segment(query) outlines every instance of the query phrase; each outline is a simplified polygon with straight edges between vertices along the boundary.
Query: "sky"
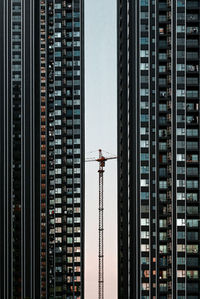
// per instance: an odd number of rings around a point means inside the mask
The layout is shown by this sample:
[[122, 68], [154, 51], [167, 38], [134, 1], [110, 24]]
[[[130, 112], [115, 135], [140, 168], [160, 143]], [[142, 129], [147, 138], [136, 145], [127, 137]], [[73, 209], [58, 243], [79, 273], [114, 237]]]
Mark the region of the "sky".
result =
[[[117, 61], [116, 52], [116, 0], [103, 0], [99, 1], [91, 0], [85, 0], [85, 76], [86, 128], [86, 158], [97, 157], [99, 148], [116, 155], [117, 151], [117, 94], [116, 79], [117, 81], [116, 66]], [[117, 299], [117, 194], [116, 190], [117, 168], [117, 164], [116, 160], [111, 160], [106, 162], [104, 178], [104, 244], [105, 256], [104, 260], [105, 266], [105, 299]], [[85, 280], [85, 299], [98, 299], [98, 171], [98, 162], [90, 162], [86, 164], [86, 215]]]

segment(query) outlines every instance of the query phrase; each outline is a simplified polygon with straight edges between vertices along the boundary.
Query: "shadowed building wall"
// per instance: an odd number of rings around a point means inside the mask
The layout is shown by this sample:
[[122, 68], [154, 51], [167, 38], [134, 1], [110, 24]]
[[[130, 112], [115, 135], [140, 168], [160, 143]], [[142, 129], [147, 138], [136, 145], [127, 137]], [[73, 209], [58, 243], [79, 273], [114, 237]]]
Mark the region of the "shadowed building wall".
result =
[[84, 157], [84, 74], [83, 25], [83, 1], [53, 1], [49, 0], [37, 1], [10, 0], [3, 2], [1, 13], [1, 56], [0, 61], [1, 65], [1, 121], [1, 175], [1, 294], [1, 298], [84, 298]]
[[200, 16], [199, 11], [199, 1], [162, 1], [124, 1], [118, 0], [118, 157], [118, 298], [199, 298], [199, 221], [200, 217], [199, 208], [199, 154], [199, 29]]

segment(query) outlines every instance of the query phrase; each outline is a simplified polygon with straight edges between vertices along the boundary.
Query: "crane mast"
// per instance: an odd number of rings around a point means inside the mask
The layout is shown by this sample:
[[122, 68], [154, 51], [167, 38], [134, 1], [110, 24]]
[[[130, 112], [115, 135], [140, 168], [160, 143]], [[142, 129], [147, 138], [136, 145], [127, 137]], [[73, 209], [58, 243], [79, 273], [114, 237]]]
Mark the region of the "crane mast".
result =
[[98, 273], [98, 297], [99, 299], [103, 299], [104, 297], [104, 225], [103, 220], [104, 222], [103, 213], [104, 208], [103, 197], [103, 178], [105, 162], [104, 158], [102, 155], [102, 153], [100, 149], [99, 151], [99, 171], [98, 169], [99, 177], [99, 248], [98, 259], [99, 264]]
[[99, 167], [98, 171], [99, 175], [99, 229], [98, 227], [99, 234], [99, 238], [98, 259], [98, 299], [104, 299], [104, 197], [103, 199], [104, 191], [103, 187], [104, 179], [104, 172], [105, 162], [108, 160], [113, 159], [117, 159], [117, 157], [115, 156], [109, 157], [105, 157], [102, 155], [102, 151], [103, 150], [99, 149], [99, 158], [97, 159], [86, 159], [86, 162], [92, 162], [96, 161], [99, 162]]

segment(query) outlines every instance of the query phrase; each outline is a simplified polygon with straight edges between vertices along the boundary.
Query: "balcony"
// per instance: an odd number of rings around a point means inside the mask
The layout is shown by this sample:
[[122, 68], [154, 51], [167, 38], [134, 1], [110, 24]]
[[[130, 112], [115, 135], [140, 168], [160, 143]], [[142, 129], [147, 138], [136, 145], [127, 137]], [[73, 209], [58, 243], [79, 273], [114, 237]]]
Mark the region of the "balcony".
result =
[[198, 72], [199, 67], [198, 64], [193, 64], [192, 65], [188, 65], [187, 64], [186, 69], [188, 73], [193, 73]]
[[194, 9], [195, 10], [199, 8], [199, 2], [197, 1], [187, 1], [187, 9]]
[[187, 39], [187, 48], [195, 48], [199, 46], [199, 42], [198, 39]]
[[199, 57], [198, 52], [187, 52], [187, 57], [186, 55], [187, 60], [194, 61], [198, 61]]
[[168, 40], [160, 40], [159, 43], [159, 48], [162, 49], [167, 49], [168, 46], [167, 41]]
[[198, 27], [194, 26], [192, 27], [187, 27], [187, 30], [186, 31], [188, 35], [197, 35], [199, 30], [198, 31]]
[[159, 2], [159, 9], [162, 10], [166, 10], [168, 7], [167, 2]]
[[198, 112], [198, 105], [199, 107], [198, 103], [187, 103], [186, 110], [188, 112]]
[[167, 22], [167, 16], [165, 15], [159, 15], [159, 22]]
[[187, 22], [198, 22], [199, 17], [198, 14], [187, 14]]

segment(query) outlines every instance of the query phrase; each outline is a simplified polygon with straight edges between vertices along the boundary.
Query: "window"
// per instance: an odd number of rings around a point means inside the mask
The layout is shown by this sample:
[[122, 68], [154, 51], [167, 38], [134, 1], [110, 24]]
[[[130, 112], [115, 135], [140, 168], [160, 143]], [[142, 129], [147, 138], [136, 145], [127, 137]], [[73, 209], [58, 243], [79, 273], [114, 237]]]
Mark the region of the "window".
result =
[[165, 283], [160, 283], [159, 285], [161, 293], [162, 292], [166, 292], [167, 290], [167, 284]]
[[57, 47], [61, 47], [61, 42], [55, 42], [54, 46]]
[[[199, 294], [199, 287], [198, 283], [187, 283], [187, 289], [189, 292], [193, 292], [194, 294], [194, 292]], [[191, 299], [197, 299], [198, 297], [197, 295], [195, 296], [196, 295], [192, 296], [193, 295], [189, 296], [186, 298]]]
[[148, 226], [149, 224], [149, 218], [141, 218], [141, 226]]
[[194, 72], [198, 71], [198, 65], [194, 64], [195, 65], [188, 65], [186, 66], [186, 70], [189, 72]]
[[160, 168], [159, 171], [159, 176], [164, 177], [167, 175], [167, 169], [165, 168]]
[[143, 96], [148, 96], [149, 94], [149, 90], [147, 89], [141, 89], [140, 91], [140, 95]]
[[183, 0], [177, 0], [177, 7], [184, 7], [185, 5], [185, 1]]
[[73, 37], [80, 37], [80, 32], [79, 31], [75, 31], [73, 35], [75, 36]]
[[61, 125], [61, 120], [59, 119], [60, 120], [56, 119], [55, 121], [55, 125]]
[[148, 127], [141, 127], [140, 130], [140, 134], [142, 135], [146, 135], [150, 132], [149, 131]]
[[148, 200], [149, 198], [149, 192], [141, 192], [141, 200]]
[[198, 245], [194, 244], [196, 245], [187, 245], [187, 253], [198, 253]]
[[[185, 82], [185, 77], [181, 76], [178, 76], [177, 79], [177, 84], [184, 84]], [[180, 95], [183, 96], [185, 96], [185, 92], [184, 95]]]
[[183, 231], [178, 231], [177, 234], [177, 238], [180, 239], [185, 239], [185, 232]]
[[148, 148], [149, 144], [149, 141], [147, 140], [141, 140], [140, 142], [140, 146], [143, 148]]
[[147, 114], [141, 114], [141, 122], [148, 122], [149, 120], [149, 115]]
[[162, 189], [167, 189], [167, 181], [159, 181], [159, 188]]
[[165, 270], [160, 270], [159, 273], [159, 279], [166, 279], [167, 277], [167, 271]]
[[141, 264], [145, 265], [149, 264], [149, 257], [141, 257]]
[[165, 142], [159, 142], [159, 150], [167, 150], [167, 143]]
[[[141, 83], [148, 83], [148, 76], [141, 76]], [[147, 108], [148, 108], [148, 107], [147, 106]], [[145, 109], [145, 108], [144, 107], [144, 109]]]
[[164, 65], [160, 65], [159, 68], [159, 72], [166, 72], [166, 66]]
[[185, 244], [177, 244], [177, 252], [185, 252]]
[[159, 222], [159, 227], [163, 228], [167, 227], [167, 220], [165, 219], [160, 219]]
[[198, 219], [187, 219], [187, 227], [198, 227]]
[[161, 202], [165, 202], [166, 200], [166, 194], [164, 193], [160, 193], [159, 195], [159, 199]]
[[190, 150], [198, 150], [198, 142], [193, 142], [187, 141], [187, 149]]
[[162, 125], [166, 125], [167, 121], [167, 120], [166, 116], [160, 116], [159, 119], [159, 124]]
[[61, 194], [62, 193], [62, 189], [60, 188], [55, 188], [55, 194]]
[[167, 245], [159, 245], [159, 253], [167, 253]]
[[61, 174], [61, 168], [56, 168], [55, 170], [55, 174]]
[[55, 57], [61, 57], [61, 51], [55, 51]]
[[149, 160], [149, 154], [143, 153], [140, 154], [141, 161], [145, 161]]
[[185, 95], [185, 90], [177, 89], [176, 93], [177, 97], [184, 97]]
[[192, 176], [197, 176], [198, 174], [198, 168], [196, 167], [188, 167], [187, 170], [187, 175]]
[[[143, 272], [141, 272], [142, 277], [144, 278], [148, 278], [149, 276], [149, 270], [143, 270]], [[144, 299], [148, 299], [148, 296], [143, 296]]]
[[187, 209], [187, 214], [191, 215], [194, 214], [198, 214], [198, 207], [194, 206], [188, 206]]
[[185, 155], [183, 154], [177, 154], [177, 161], [185, 161]]
[[183, 206], [177, 206], [177, 213], [185, 213], [185, 205], [181, 205]]
[[74, 26], [75, 28], [79, 28], [80, 26], [80, 22], [74, 22]]
[[196, 257], [187, 257], [187, 265], [190, 266], [194, 266], [198, 265], [198, 258]]
[[141, 50], [140, 53], [140, 57], [148, 57], [149, 53], [149, 51], [147, 50]]
[[[55, 144], [57, 145], [61, 145], [61, 139], [55, 139]], [[60, 164], [61, 164], [61, 163], [60, 162]]]
[[141, 24], [141, 32], [147, 32], [148, 30], [148, 24]]
[[196, 180], [187, 180], [187, 185], [186, 183], [187, 188], [196, 189], [198, 188], [198, 181]]
[[148, 63], [141, 63], [140, 66], [140, 70], [148, 70], [149, 66]]
[[140, 18], [143, 19], [148, 19], [148, 12], [141, 12], [140, 14]]
[[167, 130], [165, 129], [160, 129], [159, 132], [159, 137], [166, 137], [167, 135]]
[[199, 275], [198, 274], [198, 270], [188, 270], [187, 273], [187, 278], [192, 279], [198, 279]]
[[185, 64], [177, 64], [177, 71], [185, 71]]
[[142, 283], [142, 290], [149, 290], [149, 283]]
[[167, 240], [167, 233], [165, 232], [160, 232], [159, 235], [159, 240], [163, 241]]
[[55, 213], [57, 214], [61, 214], [62, 212], [62, 208], [55, 208]]
[[193, 98], [198, 98], [198, 90], [187, 90], [186, 95], [188, 96], [186, 97]]
[[177, 102], [177, 109], [180, 110], [184, 110], [185, 108], [185, 103], [183, 102]]
[[74, 50], [74, 56], [80, 56], [80, 51], [76, 50], [75, 52]]
[[141, 173], [144, 174], [149, 173], [149, 166], [141, 166]]
[[62, 182], [61, 178], [55, 178], [55, 183], [58, 184], [62, 184]]
[[159, 154], [159, 162], [162, 163], [167, 163], [167, 155], [165, 155], [161, 154], [160, 156]]
[[163, 257], [159, 257], [159, 265], [162, 266], [167, 266], [167, 257], [165, 256], [161, 256]]
[[57, 9], [61, 9], [61, 4], [57, 3], [55, 3], [54, 8]]
[[[199, 57], [198, 52], [187, 52], [187, 58], [190, 59], [197, 59], [198, 61], [198, 55]], [[195, 84], [198, 83], [198, 78], [187, 78], [187, 82], [188, 84], [192, 84], [192, 79], [195, 79]]]
[[144, 252], [149, 252], [149, 244], [141, 244], [141, 251]]
[[177, 187], [185, 187], [185, 180], [177, 180]]
[[[179, 291], [184, 290], [185, 290], [185, 283], [177, 283], [177, 288]], [[177, 261], [177, 263], [178, 263], [178, 262]]]
[[141, 44], [143, 45], [147, 45], [148, 43], [148, 37], [141, 37]]
[[185, 219], [177, 219], [177, 226], [185, 226]]
[[187, 197], [186, 197], [188, 201], [198, 201], [198, 194], [196, 193], [187, 193]]
[[177, 200], [185, 200], [185, 193], [177, 193]]
[[[61, 38], [61, 32], [55, 32], [54, 36], [55, 34], [55, 38]], [[55, 65], [56, 67], [56, 62]]]
[[182, 136], [186, 135], [185, 134], [185, 129], [183, 128], [177, 128], [177, 135]]
[[183, 38], [177, 38], [177, 45], [180, 46], [185, 44], [185, 39]]
[[166, 60], [167, 58], [167, 54], [165, 53], [159, 53], [159, 60]]
[[177, 277], [185, 277], [185, 270], [177, 270]]
[[165, 104], [159, 104], [159, 111], [167, 111], [167, 105]]
[[180, 33], [184, 33], [185, 31], [185, 26], [183, 25], [179, 26], [181, 25], [177, 26], [177, 32]]
[[185, 167], [177, 167], [177, 174], [185, 174]]
[[140, 5], [143, 6], [148, 6], [148, 0], [140, 0]]

